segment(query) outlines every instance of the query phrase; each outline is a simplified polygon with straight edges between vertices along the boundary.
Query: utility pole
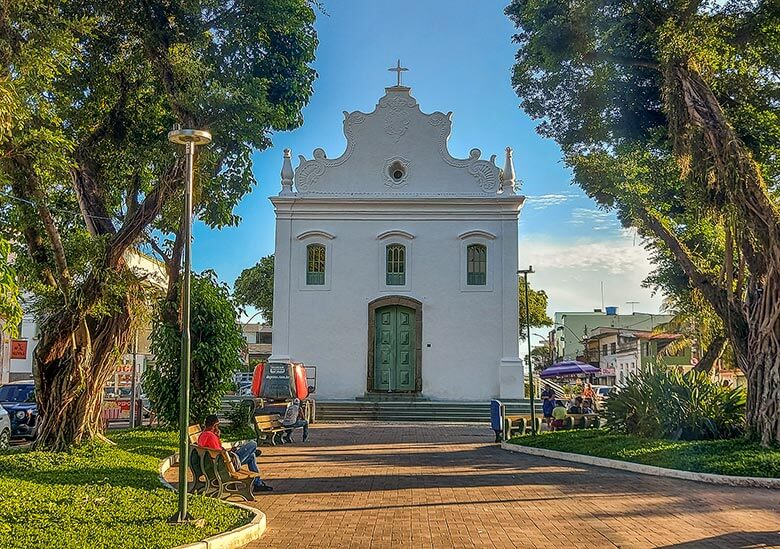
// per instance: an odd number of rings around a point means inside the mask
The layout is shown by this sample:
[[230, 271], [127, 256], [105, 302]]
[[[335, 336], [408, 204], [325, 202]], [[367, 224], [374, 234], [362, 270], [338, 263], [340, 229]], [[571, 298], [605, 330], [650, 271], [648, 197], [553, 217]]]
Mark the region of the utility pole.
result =
[[137, 363], [138, 341], [138, 328], [135, 326], [134, 331], [132, 353], [131, 387], [130, 415], [129, 422], [130, 429], [136, 428], [136, 422], [135, 422], [137, 410], [136, 411], [137, 397]]
[[210, 132], [193, 129], [176, 129], [168, 132], [168, 140], [173, 143], [185, 145], [186, 163], [186, 175], [183, 218], [184, 262], [181, 303], [182, 323], [179, 419], [180, 440], [179, 445], [178, 506], [177, 514], [171, 517], [171, 522], [182, 523], [191, 520], [187, 506], [189, 455], [188, 425], [189, 421], [191, 339], [190, 332], [191, 243], [192, 237], [192, 192], [194, 173], [194, 155], [196, 146], [209, 144], [212, 138]]
[[531, 265], [529, 268], [518, 270], [518, 274], [523, 274], [524, 278], [525, 292], [526, 326], [526, 335], [528, 352], [529, 386], [531, 425], [531, 430], [532, 436], [536, 435], [535, 408], [534, 389], [534, 385], [531, 358], [530, 321], [530, 313], [528, 297], [528, 274], [535, 273]]

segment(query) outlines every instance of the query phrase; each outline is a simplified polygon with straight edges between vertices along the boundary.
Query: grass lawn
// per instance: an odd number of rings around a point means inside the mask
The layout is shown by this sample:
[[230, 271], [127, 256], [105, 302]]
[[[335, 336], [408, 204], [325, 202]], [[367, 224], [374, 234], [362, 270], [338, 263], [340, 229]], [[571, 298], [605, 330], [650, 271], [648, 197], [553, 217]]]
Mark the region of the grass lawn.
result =
[[158, 478], [158, 467], [161, 460], [177, 450], [178, 434], [172, 431], [142, 429], [109, 434], [117, 447], [93, 442], [69, 453], [59, 454], [35, 451], [0, 454], [0, 547], [5, 549], [42, 547], [53, 548], [168, 548], [196, 541], [247, 523], [251, 515], [215, 499], [197, 496], [190, 496], [190, 513], [196, 518], [205, 518], [205, 527], [167, 525], [166, 521], [177, 509], [176, 493], [162, 487]]
[[674, 441], [642, 438], [612, 433], [602, 429], [545, 432], [535, 437], [529, 435], [513, 438], [509, 442], [513, 444], [595, 456], [673, 469], [740, 476], [767, 477], [780, 478], [780, 449], [767, 449], [741, 439], [706, 441]]

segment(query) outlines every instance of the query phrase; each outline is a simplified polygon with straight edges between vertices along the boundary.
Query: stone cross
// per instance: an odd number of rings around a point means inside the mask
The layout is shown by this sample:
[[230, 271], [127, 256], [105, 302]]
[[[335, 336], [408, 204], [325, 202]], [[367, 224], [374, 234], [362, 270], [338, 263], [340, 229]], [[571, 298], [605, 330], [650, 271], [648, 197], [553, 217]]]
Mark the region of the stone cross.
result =
[[392, 67], [387, 70], [389, 71], [398, 73], [397, 74], [397, 87], [401, 87], [401, 73], [410, 70], [407, 68], [402, 67], [400, 63], [400, 59], [398, 59], [396, 67]]

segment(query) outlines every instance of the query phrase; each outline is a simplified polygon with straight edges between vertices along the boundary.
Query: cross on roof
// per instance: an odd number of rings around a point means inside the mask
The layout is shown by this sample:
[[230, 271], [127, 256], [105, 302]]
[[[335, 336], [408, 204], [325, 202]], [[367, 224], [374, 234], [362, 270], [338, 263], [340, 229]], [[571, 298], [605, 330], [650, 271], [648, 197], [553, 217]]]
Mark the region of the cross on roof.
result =
[[398, 59], [396, 67], [392, 67], [387, 70], [389, 71], [398, 73], [397, 74], [397, 87], [401, 87], [401, 73], [410, 70], [407, 68], [405, 68], [401, 66], [400, 59]]

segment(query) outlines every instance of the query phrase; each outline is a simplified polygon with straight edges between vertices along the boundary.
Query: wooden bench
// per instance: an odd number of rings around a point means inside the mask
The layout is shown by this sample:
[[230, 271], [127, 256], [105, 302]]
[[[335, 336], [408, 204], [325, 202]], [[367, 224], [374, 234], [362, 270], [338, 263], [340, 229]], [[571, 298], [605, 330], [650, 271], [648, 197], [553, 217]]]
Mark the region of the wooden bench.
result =
[[207, 496], [230, 499], [230, 497], [239, 496], [248, 501], [255, 501], [252, 491], [253, 481], [261, 475], [244, 469], [237, 470], [227, 450], [217, 450], [194, 445], [192, 449], [191, 467], [198, 470], [205, 478], [205, 483], [199, 488], [198, 493], [202, 493]]
[[[531, 415], [508, 415], [504, 417], [504, 438], [507, 439], [512, 438], [514, 433], [522, 434], [531, 433]], [[535, 417], [536, 429], [537, 433], [541, 431], [542, 418], [538, 416]]]
[[598, 428], [600, 425], [600, 418], [598, 414], [567, 414], [566, 421], [566, 428], [575, 429]]
[[255, 501], [252, 492], [252, 483], [259, 474], [246, 470], [236, 470], [227, 450], [218, 450], [202, 447], [197, 444], [198, 438], [202, 431], [200, 425], [190, 425], [188, 429], [188, 436], [191, 447], [189, 465], [194, 481], [190, 486], [189, 491], [191, 492], [219, 498], [225, 497], [240, 496], [249, 501]]
[[254, 415], [254, 427], [258, 445], [264, 442], [274, 445], [283, 443], [283, 437], [290, 428], [285, 427], [281, 424], [279, 415], [271, 414]]
[[575, 429], [598, 428], [600, 425], [600, 418], [598, 414], [567, 414], [563, 426], [558, 429]]

